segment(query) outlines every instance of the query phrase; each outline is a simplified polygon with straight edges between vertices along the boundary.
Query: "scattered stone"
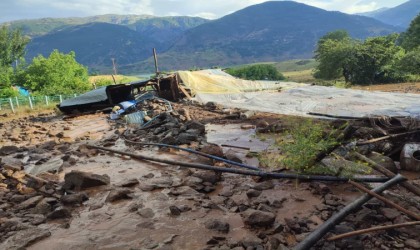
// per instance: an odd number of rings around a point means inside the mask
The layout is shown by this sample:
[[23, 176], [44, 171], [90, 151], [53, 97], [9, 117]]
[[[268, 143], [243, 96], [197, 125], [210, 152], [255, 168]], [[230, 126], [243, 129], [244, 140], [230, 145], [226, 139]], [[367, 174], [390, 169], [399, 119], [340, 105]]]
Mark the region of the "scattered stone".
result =
[[131, 212], [137, 212], [139, 208], [143, 208], [144, 207], [143, 204], [142, 204], [138, 202], [133, 202], [135, 203], [130, 204], [128, 208], [128, 211]]
[[106, 202], [113, 202], [124, 199], [132, 199], [131, 193], [132, 195], [133, 191], [133, 190], [126, 188], [117, 188], [119, 189], [115, 189], [111, 190], [106, 199]]
[[47, 218], [51, 220], [60, 219], [70, 218], [71, 216], [71, 215], [70, 211], [66, 208], [62, 207], [59, 207], [54, 210], [54, 211], [47, 215]]
[[181, 211], [177, 206], [173, 205], [169, 207], [170, 213], [171, 215], [175, 216], [179, 216], [181, 213]]
[[228, 233], [230, 228], [230, 227], [229, 223], [221, 221], [222, 220], [216, 219], [209, 219], [211, 220], [207, 220], [204, 224], [207, 229], [209, 229], [217, 231], [224, 233]]
[[60, 200], [62, 204], [67, 205], [79, 205], [83, 203], [85, 201], [89, 199], [87, 195], [88, 194], [82, 193], [75, 193], [77, 194], [73, 194], [65, 195], [61, 196]]
[[143, 176], [143, 177], [147, 179], [150, 179], [154, 177], [154, 174], [153, 173], [149, 173]]
[[36, 227], [32, 228], [27, 229], [20, 231], [19, 231], [14, 235], [10, 237], [0, 245], [0, 249], [25, 249], [36, 242], [48, 237], [52, 234], [49, 230]]
[[74, 170], [64, 176], [65, 182], [63, 188], [65, 190], [77, 190], [77, 191], [88, 188], [104, 185], [109, 185], [110, 183], [110, 177], [107, 175], [100, 175], [87, 172], [76, 171]]
[[380, 210], [385, 217], [390, 220], [394, 220], [396, 218], [401, 215], [400, 212], [395, 209], [389, 208], [381, 208]]
[[133, 179], [129, 179], [121, 182], [122, 183], [117, 184], [117, 186], [122, 187], [131, 187], [135, 186], [139, 184], [139, 180], [136, 178], [131, 178]]
[[274, 188], [274, 183], [273, 185], [272, 181], [266, 181], [259, 183], [256, 185], [254, 187], [255, 190], [260, 190], [260, 191], [272, 189]]
[[55, 159], [48, 160], [48, 161], [42, 164], [38, 165], [30, 170], [29, 173], [33, 175], [37, 175], [41, 173], [48, 172], [53, 173], [57, 173], [61, 171], [62, 171], [64, 162], [63, 160], [59, 158], [55, 158]]
[[405, 241], [405, 245], [409, 247], [411, 247], [415, 249], [420, 249], [420, 242], [414, 239], [408, 239]]
[[38, 203], [39, 202], [43, 199], [43, 196], [36, 196], [31, 198], [21, 203], [17, 206], [17, 209], [22, 210], [22, 209], [26, 209], [35, 207]]
[[395, 173], [399, 172], [395, 163], [391, 158], [376, 152], [371, 152], [367, 157], [389, 170]]
[[271, 226], [274, 222], [276, 217], [273, 213], [256, 210], [252, 209], [248, 209], [242, 214], [243, 216], [243, 220], [246, 225], [259, 227], [267, 227]]
[[239, 163], [243, 163], [243, 161], [237, 154], [234, 150], [230, 149], [225, 153], [226, 160], [227, 159], [231, 161]]
[[205, 125], [197, 121], [189, 121], [185, 124], [187, 127], [187, 129], [193, 129], [198, 130], [200, 134], [203, 134], [205, 131]]
[[46, 215], [52, 211], [52, 207], [48, 202], [46, 199], [42, 199], [35, 207], [33, 210], [34, 215], [35, 214], [39, 214]]
[[263, 128], [261, 129], [266, 128], [269, 126], [269, 123], [265, 120], [261, 120], [257, 123], [256, 127], [259, 128]]
[[4, 156], [16, 153], [20, 150], [19, 149], [17, 146], [12, 145], [10, 146], [4, 146], [0, 148], [0, 156]]
[[213, 144], [209, 144], [205, 146], [200, 150], [203, 153], [219, 157], [224, 157], [223, 148], [221, 146]]
[[199, 178], [203, 180], [203, 182], [208, 182], [212, 184], [216, 184], [217, 182], [221, 180], [221, 174], [213, 171], [207, 171], [197, 170], [192, 176]]
[[194, 141], [196, 141], [198, 137], [197, 134], [185, 133], [180, 133], [177, 138], [177, 144], [189, 144]]
[[248, 198], [255, 198], [261, 195], [262, 191], [253, 189], [251, 189], [247, 191], [246, 194]]
[[145, 218], [152, 218], [154, 217], [154, 213], [152, 209], [150, 208], [145, 208], [140, 210], [139, 209], [138, 214]]

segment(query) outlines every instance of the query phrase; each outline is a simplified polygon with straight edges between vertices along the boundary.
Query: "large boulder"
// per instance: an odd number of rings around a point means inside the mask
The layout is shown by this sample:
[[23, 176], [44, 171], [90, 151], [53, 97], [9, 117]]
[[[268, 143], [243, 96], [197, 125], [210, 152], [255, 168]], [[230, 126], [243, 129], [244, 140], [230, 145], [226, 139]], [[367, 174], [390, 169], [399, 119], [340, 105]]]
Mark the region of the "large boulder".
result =
[[64, 176], [65, 182], [63, 188], [63, 189], [68, 190], [75, 190], [77, 191], [82, 190], [88, 188], [95, 187], [103, 185], [109, 185], [110, 183], [110, 177], [107, 175], [100, 175], [88, 172], [76, 171], [74, 170], [69, 173], [65, 174], [65, 178]]
[[254, 227], [271, 227], [274, 222], [276, 217], [275, 214], [268, 212], [261, 211], [252, 209], [248, 209], [242, 214], [244, 223], [249, 226]]

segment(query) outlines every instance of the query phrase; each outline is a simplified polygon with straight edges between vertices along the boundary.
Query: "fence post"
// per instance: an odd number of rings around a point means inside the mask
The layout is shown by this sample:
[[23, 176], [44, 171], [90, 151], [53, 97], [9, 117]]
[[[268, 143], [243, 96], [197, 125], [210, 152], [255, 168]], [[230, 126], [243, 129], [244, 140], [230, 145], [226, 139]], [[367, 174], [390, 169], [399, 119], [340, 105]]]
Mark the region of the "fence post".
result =
[[13, 104], [12, 98], [9, 98], [10, 107], [11, 107], [13, 113], [15, 113], [15, 110]]
[[48, 100], [48, 96], [45, 96], [45, 100], [47, 107], [49, 103]]
[[31, 98], [31, 96], [28, 97], [29, 101], [29, 104], [31, 109], [33, 109], [33, 104]]
[[15, 97], [16, 105], [18, 108], [20, 107], [18, 97], [17, 96]]
[[63, 102], [62, 95], [59, 95], [59, 100], [61, 104], [62, 100]]

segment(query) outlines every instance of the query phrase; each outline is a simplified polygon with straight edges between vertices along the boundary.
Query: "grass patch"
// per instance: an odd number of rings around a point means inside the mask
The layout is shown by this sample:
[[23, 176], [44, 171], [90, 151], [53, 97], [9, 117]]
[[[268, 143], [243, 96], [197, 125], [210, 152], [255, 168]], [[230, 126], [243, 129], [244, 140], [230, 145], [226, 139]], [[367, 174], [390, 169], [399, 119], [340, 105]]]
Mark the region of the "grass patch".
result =
[[[286, 128], [285, 132], [276, 134], [272, 133], [268, 134], [259, 134], [259, 138], [270, 138], [275, 140], [274, 144], [270, 150], [260, 153], [259, 158], [260, 164], [264, 167], [276, 170], [292, 170], [297, 173], [304, 174], [339, 175], [351, 178], [355, 174], [362, 174], [369, 173], [371, 169], [367, 166], [348, 161], [337, 155], [332, 154], [329, 156], [335, 156], [340, 166], [339, 168], [330, 168], [318, 162], [318, 157], [321, 153], [328, 152], [341, 143], [342, 132], [347, 125], [346, 123], [337, 128], [332, 126], [328, 121], [305, 118], [292, 117], [281, 123]], [[346, 163], [342, 166], [341, 161]]]

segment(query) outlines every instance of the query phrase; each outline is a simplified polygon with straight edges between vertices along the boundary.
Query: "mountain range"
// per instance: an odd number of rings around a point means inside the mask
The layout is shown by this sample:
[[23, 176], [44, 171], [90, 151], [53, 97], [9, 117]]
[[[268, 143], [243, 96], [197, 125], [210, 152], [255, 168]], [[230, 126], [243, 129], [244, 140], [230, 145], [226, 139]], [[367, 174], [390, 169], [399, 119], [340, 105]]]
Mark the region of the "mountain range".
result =
[[[152, 48], [158, 48], [160, 69], [165, 70], [188, 69], [194, 67], [228, 66], [238, 64], [312, 57], [318, 39], [328, 32], [340, 29], [347, 30], [352, 37], [360, 39], [404, 31], [405, 28], [387, 24], [370, 17], [359, 15], [350, 15], [335, 11], [328, 11], [292, 1], [274, 1], [251, 6], [216, 20], [210, 20], [194, 17], [158, 17], [142, 15], [107, 15], [84, 18], [72, 18], [25, 20], [8, 23], [12, 28], [21, 27], [26, 34], [33, 38], [28, 46], [27, 61], [39, 54], [46, 56], [54, 49], [64, 52], [75, 51], [78, 62], [88, 66], [91, 71], [109, 73], [112, 69], [112, 57], [117, 63], [120, 73], [135, 73], [150, 72], [154, 69], [151, 57]], [[376, 12], [386, 13], [396, 8]], [[412, 0], [407, 3], [420, 1]]]
[[376, 19], [384, 23], [389, 24], [394, 26], [398, 26], [406, 29], [408, 28], [412, 20], [419, 14], [420, 10], [420, 0], [411, 0], [393, 8], [382, 8], [378, 10], [364, 13], [360, 13], [360, 15], [365, 15]]

